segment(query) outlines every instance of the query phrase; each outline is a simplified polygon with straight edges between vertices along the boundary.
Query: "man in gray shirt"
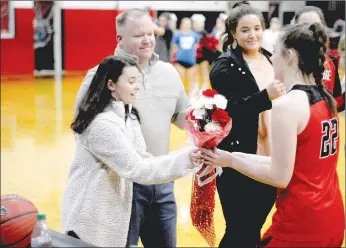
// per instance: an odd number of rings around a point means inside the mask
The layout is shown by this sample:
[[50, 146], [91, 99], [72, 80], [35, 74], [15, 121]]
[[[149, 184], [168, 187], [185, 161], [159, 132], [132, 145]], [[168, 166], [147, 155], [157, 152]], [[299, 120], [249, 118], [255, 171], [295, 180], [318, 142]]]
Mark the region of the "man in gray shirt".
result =
[[[114, 55], [135, 59], [140, 68], [142, 76], [142, 85], [137, 94], [137, 99], [134, 105], [138, 110], [141, 120], [141, 127], [147, 147], [147, 151], [155, 156], [163, 155], [169, 153], [171, 122], [182, 129], [185, 117], [190, 107], [189, 102], [179, 75], [172, 65], [158, 60], [158, 55], [154, 53], [155, 43], [154, 29], [152, 21], [146, 11], [138, 9], [131, 9], [120, 14], [116, 19], [117, 38], [118, 44]], [[127, 245], [137, 245], [140, 236], [144, 247], [176, 247], [176, 235], [177, 209], [174, 194], [174, 184], [172, 183], [153, 185], [142, 185], [134, 183], [131, 221]], [[76, 111], [91, 82], [97, 67], [90, 69], [86, 76], [77, 95], [76, 106]]]

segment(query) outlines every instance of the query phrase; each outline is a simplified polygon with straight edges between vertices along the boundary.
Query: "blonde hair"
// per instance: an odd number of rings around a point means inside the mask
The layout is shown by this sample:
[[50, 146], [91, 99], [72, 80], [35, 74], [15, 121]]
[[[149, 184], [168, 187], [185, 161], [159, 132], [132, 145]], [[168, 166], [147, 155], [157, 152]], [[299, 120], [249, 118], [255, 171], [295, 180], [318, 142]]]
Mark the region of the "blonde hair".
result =
[[206, 19], [204, 15], [200, 14], [193, 14], [191, 17], [192, 22], [203, 23], [204, 23]]
[[146, 15], [149, 16], [148, 12], [145, 10], [137, 8], [133, 8], [125, 11], [119, 14], [116, 18], [116, 29], [119, 34], [119, 31], [123, 29], [126, 24], [126, 22], [129, 17], [133, 17], [138, 18]]

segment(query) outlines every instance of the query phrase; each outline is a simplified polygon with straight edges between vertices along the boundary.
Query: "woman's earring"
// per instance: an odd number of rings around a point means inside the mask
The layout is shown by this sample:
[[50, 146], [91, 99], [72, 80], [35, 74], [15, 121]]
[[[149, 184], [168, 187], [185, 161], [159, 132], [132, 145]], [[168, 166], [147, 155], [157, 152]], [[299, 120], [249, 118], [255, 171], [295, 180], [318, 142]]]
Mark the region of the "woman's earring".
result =
[[235, 39], [232, 44], [232, 48], [235, 49], [236, 49], [237, 45], [237, 41]]

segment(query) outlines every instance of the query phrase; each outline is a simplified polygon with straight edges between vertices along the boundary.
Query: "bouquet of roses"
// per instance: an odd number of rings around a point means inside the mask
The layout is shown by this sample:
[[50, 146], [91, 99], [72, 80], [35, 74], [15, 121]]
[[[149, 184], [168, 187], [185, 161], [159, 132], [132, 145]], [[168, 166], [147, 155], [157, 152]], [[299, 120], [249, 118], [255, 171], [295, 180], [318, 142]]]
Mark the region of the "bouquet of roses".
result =
[[[193, 105], [193, 109], [187, 114], [185, 122], [185, 129], [189, 137], [197, 147], [200, 147], [208, 149], [214, 149], [229, 133], [232, 126], [232, 120], [224, 109], [227, 107], [227, 99], [215, 90], [206, 89]], [[214, 220], [213, 216], [215, 207], [215, 199], [216, 183], [215, 178], [222, 173], [222, 169], [220, 167], [214, 168], [209, 166], [203, 165], [201, 169], [195, 174], [193, 181], [193, 189], [190, 210], [190, 214], [192, 219], [192, 223], [211, 247], [215, 245], [215, 237]]]

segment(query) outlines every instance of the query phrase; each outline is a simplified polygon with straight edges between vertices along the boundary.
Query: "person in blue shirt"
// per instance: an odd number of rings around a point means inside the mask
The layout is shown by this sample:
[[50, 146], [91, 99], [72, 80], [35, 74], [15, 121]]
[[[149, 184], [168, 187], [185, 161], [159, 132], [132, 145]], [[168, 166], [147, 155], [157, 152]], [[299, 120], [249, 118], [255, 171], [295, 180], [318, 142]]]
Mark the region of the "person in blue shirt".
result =
[[182, 18], [180, 26], [180, 30], [176, 32], [176, 33], [173, 39], [173, 48], [176, 54], [176, 62], [175, 66], [183, 82], [185, 78], [185, 74], [187, 74], [187, 78], [189, 86], [189, 95], [192, 96], [198, 91], [198, 80], [196, 76], [196, 57], [197, 47], [199, 40], [198, 36], [192, 29], [192, 24], [190, 18]]
[[197, 66], [196, 67], [196, 75], [198, 79], [198, 83], [202, 78], [202, 85], [201, 90], [208, 88], [209, 82], [209, 63], [204, 53], [204, 47], [205, 49], [203, 42], [204, 39], [208, 33], [205, 29], [205, 21], [206, 19], [204, 15], [200, 14], [195, 14], [191, 16], [192, 23], [192, 27], [198, 38], [199, 43], [197, 48], [196, 61]]

